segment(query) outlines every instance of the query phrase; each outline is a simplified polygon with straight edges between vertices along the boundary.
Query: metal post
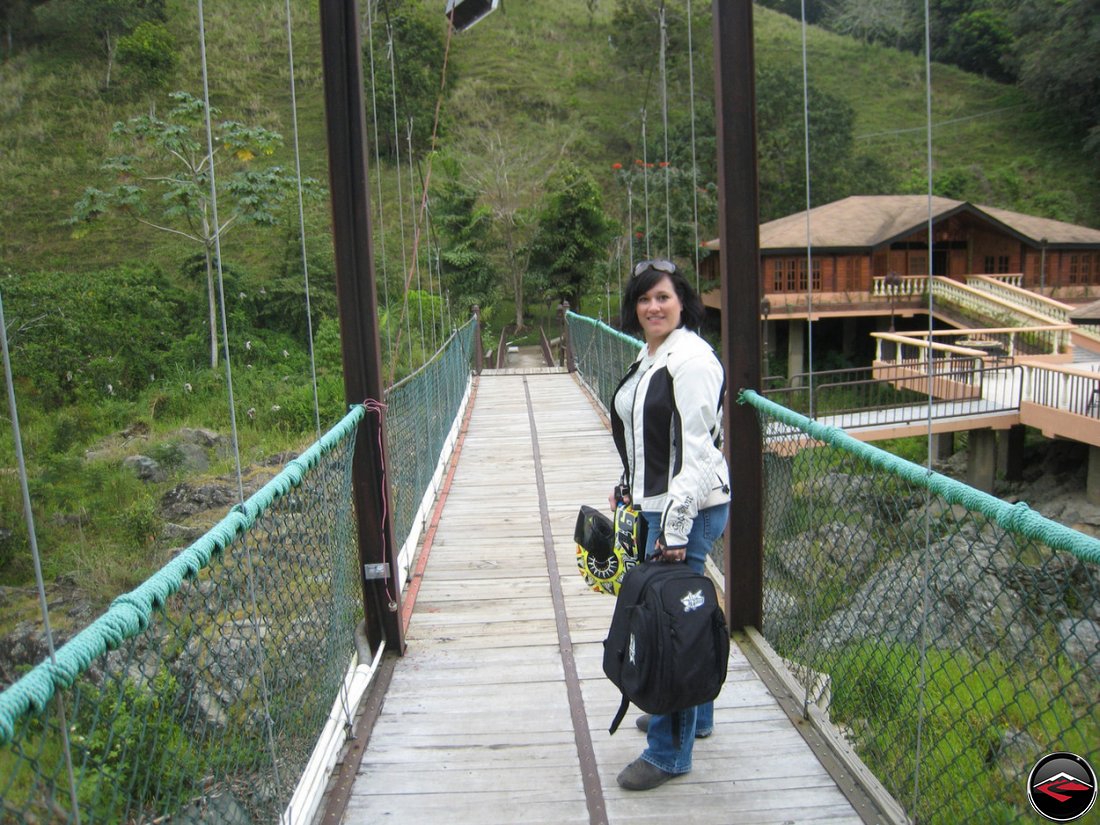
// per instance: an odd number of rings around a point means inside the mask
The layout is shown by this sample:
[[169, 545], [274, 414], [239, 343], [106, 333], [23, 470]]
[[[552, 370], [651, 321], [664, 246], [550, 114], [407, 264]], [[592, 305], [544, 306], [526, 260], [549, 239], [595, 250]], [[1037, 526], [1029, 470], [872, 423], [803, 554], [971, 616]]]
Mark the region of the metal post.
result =
[[[358, 4], [353, 0], [320, 0], [320, 23], [335, 263], [346, 399], [350, 405], [372, 399], [380, 402], [384, 396], [377, 323], [378, 316], [371, 246], [371, 230], [367, 142], [363, 100]], [[353, 460], [353, 496], [358, 529], [359, 555], [366, 632], [373, 649], [385, 640], [388, 651], [402, 654], [405, 646], [400, 618], [399, 572], [385, 480], [385, 424], [380, 415], [368, 414], [359, 428]], [[366, 570], [382, 574], [389, 578], [367, 578]]]
[[771, 308], [770, 300], [765, 296], [761, 302], [762, 328], [761, 341], [762, 339], [762, 362], [761, 389], [764, 389], [763, 384], [768, 375], [768, 354], [767, 331], [768, 318]]
[[1040, 240], [1041, 246], [1040, 282], [1040, 290], [1041, 294], [1045, 294], [1045, 258], [1047, 242], [1047, 238], [1045, 237]]
[[718, 165], [720, 269], [722, 319], [722, 355], [727, 373], [724, 409], [725, 439], [732, 489], [738, 503], [736, 517], [727, 528], [725, 561], [726, 613], [730, 628], [762, 627], [763, 591], [763, 467], [759, 421], [752, 406], [735, 403], [741, 389], [760, 386], [761, 344], [756, 328], [761, 295], [754, 76], [753, 5], [749, 0], [713, 0], [713, 19]]
[[895, 271], [890, 271], [884, 278], [885, 285], [890, 297], [890, 325], [889, 332], [895, 333], [895, 299], [901, 283], [901, 276]]
[[474, 316], [474, 368], [475, 374], [480, 376], [483, 370], [484, 358], [480, 310], [480, 306], [476, 304], [472, 306], [472, 312]]

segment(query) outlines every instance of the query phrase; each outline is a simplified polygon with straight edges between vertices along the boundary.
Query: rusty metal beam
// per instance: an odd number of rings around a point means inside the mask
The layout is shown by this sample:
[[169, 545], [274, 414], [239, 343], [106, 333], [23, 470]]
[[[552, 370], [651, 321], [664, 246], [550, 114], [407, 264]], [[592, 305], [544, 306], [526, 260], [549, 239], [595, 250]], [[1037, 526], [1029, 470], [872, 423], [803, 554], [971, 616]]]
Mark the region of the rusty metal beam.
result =
[[[346, 400], [351, 404], [383, 399], [383, 381], [377, 323], [378, 316], [372, 253], [367, 136], [363, 97], [358, 5], [354, 0], [320, 0], [320, 23], [336, 278]], [[359, 551], [366, 633], [373, 650], [385, 639], [388, 651], [403, 654], [405, 646], [401, 624], [399, 576], [385, 475], [385, 421], [380, 415], [368, 414], [359, 428], [353, 460], [353, 494], [358, 530]], [[364, 571], [381, 565], [389, 577], [367, 579]]]
[[720, 267], [722, 315], [722, 355], [727, 371], [725, 414], [726, 445], [734, 504], [726, 537], [725, 567], [727, 616], [731, 628], [762, 627], [763, 556], [763, 478], [760, 428], [753, 408], [735, 403], [740, 389], [761, 387], [760, 305], [758, 188], [756, 150], [753, 18], [752, 0], [713, 0], [713, 16], [718, 167]]

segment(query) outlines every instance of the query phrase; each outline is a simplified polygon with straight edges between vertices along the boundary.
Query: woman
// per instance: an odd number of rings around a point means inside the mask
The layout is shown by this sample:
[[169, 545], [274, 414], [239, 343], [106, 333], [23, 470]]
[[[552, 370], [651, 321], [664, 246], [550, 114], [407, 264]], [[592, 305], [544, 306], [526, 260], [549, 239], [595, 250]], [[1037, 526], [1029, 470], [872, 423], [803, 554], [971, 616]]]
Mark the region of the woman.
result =
[[[647, 526], [646, 557], [669, 563], [684, 563], [702, 573], [710, 546], [725, 531], [730, 499], [729, 472], [719, 441], [725, 380], [723, 366], [710, 345], [696, 333], [705, 315], [700, 298], [670, 260], [651, 260], [638, 263], [624, 291], [621, 313], [623, 331], [644, 337], [645, 344], [617, 388], [611, 408], [612, 434], [625, 469], [620, 484], [609, 499], [613, 508], [619, 500], [640, 507]], [[647, 733], [647, 750], [619, 774], [617, 781], [626, 790], [648, 790], [691, 770], [694, 739], [708, 737], [713, 729], [713, 702], [667, 715], [642, 715], [636, 724]]]

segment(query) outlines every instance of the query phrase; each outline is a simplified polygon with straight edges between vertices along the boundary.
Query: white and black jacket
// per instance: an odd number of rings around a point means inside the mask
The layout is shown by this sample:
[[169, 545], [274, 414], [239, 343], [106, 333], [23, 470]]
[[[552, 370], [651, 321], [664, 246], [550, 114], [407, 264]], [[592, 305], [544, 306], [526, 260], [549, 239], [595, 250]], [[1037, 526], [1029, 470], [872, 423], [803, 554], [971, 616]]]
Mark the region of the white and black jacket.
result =
[[[624, 466], [623, 483], [629, 487], [633, 503], [643, 510], [662, 512], [661, 526], [666, 548], [684, 547], [694, 519], [700, 510], [730, 501], [729, 471], [720, 443], [725, 378], [723, 366], [711, 346], [698, 335], [682, 327], [674, 330], [655, 352], [653, 365], [642, 375], [635, 388], [632, 421], [622, 421], [613, 399], [610, 413], [613, 437]], [[617, 388], [615, 393], [636, 372], [646, 351], [645, 345]]]

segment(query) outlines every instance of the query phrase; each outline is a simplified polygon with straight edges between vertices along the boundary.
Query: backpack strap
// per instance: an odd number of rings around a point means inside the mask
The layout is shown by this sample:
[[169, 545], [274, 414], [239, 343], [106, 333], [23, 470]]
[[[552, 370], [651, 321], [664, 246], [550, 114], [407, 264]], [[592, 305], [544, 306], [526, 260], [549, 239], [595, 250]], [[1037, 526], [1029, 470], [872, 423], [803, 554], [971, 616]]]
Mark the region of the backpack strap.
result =
[[621, 703], [609, 729], [609, 734], [613, 735], [616, 731], [624, 718], [631, 702], [625, 693], [622, 696]]

